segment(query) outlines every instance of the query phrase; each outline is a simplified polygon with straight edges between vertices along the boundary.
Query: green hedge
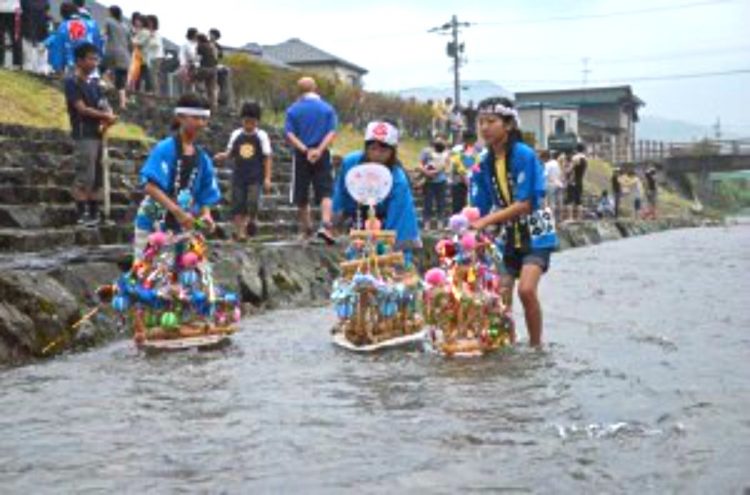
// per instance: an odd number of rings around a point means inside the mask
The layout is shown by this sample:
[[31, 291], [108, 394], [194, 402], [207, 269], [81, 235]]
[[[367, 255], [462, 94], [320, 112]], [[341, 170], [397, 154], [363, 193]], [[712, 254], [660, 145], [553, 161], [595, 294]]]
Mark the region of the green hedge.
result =
[[[414, 99], [407, 100], [391, 95], [366, 91], [334, 80], [326, 76], [312, 73], [317, 82], [321, 95], [335, 107], [341, 122], [362, 129], [370, 120], [386, 118], [396, 121], [404, 133], [415, 138], [427, 137], [431, 124], [431, 110], [429, 106]], [[278, 114], [283, 112], [297, 97], [296, 81], [301, 77], [302, 72], [275, 68], [242, 54], [233, 54], [226, 57], [224, 62], [232, 71], [232, 83], [235, 96], [240, 101], [252, 99], [259, 102], [265, 107]]]

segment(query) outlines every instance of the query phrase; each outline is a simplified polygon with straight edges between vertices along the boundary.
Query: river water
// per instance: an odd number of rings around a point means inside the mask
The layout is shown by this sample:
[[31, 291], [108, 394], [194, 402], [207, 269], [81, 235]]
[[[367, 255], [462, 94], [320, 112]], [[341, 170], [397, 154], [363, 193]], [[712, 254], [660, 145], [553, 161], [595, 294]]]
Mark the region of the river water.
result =
[[454, 493], [459, 492], [558, 493], [742, 493], [750, 483], [750, 225], [726, 228], [681, 230], [559, 253], [542, 287], [547, 346], [536, 352], [522, 345], [490, 358], [452, 361], [418, 353], [357, 356], [332, 348], [326, 334], [334, 319], [328, 309], [282, 311], [247, 320], [231, 346], [221, 351], [145, 357], [126, 342], [0, 373], [0, 491], [4, 493], [341, 493]]

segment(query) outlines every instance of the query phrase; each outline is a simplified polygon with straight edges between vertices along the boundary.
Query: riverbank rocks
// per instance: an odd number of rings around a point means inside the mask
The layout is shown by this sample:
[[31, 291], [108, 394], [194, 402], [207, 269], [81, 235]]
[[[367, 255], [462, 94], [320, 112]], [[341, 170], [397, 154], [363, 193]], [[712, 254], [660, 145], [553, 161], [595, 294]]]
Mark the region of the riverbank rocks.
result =
[[[46, 357], [68, 349], [77, 349], [106, 342], [125, 332], [126, 324], [108, 308], [96, 314], [90, 321], [74, 331], [71, 326], [96, 305], [93, 294], [96, 287], [114, 281], [119, 272], [117, 263], [130, 253], [129, 245], [85, 249], [73, 252], [10, 256], [0, 257], [0, 364], [19, 363], [35, 357]], [[241, 245], [216, 241], [212, 249], [214, 275], [219, 284], [237, 292], [241, 297], [246, 314], [254, 314], [262, 310], [322, 304], [328, 301], [330, 285], [337, 273], [340, 256], [338, 250], [321, 246], [287, 242]]]

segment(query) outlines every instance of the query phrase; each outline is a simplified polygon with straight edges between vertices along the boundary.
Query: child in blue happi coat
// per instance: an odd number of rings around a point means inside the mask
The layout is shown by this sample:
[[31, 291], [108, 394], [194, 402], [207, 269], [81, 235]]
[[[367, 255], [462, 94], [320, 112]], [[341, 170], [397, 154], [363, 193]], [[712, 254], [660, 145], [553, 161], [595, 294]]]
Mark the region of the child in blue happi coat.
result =
[[192, 230], [196, 224], [196, 218], [200, 218], [209, 229], [213, 229], [214, 224], [210, 211], [211, 206], [218, 204], [221, 196], [213, 163], [209, 154], [195, 143], [197, 136], [206, 125], [210, 116], [209, 102], [204, 98], [190, 93], [179, 98], [175, 112], [175, 123], [173, 127], [176, 133], [164, 139], [155, 146], [140, 171], [140, 184], [146, 195], [139, 208], [135, 221], [135, 234], [134, 245], [136, 258], [140, 257], [148, 241], [149, 234], [158, 231], [178, 232], [183, 229]]
[[382, 223], [382, 229], [396, 231], [396, 241], [395, 248], [404, 251], [408, 261], [412, 249], [421, 248], [421, 240], [410, 182], [397, 155], [398, 139], [398, 129], [389, 122], [377, 121], [368, 124], [365, 135], [365, 151], [355, 151], [346, 156], [343, 161], [335, 183], [333, 202], [334, 215], [339, 219], [366, 219], [367, 215], [347, 191], [345, 180], [347, 173], [353, 168], [362, 163], [371, 162], [383, 164], [391, 171], [393, 182], [392, 189], [386, 198], [376, 205], [376, 215]]
[[523, 142], [518, 114], [510, 101], [505, 98], [488, 98], [479, 104], [479, 129], [487, 148], [487, 153], [481, 161], [480, 170], [471, 177], [471, 203], [478, 208], [483, 216], [472, 224], [475, 229], [482, 229], [496, 225], [501, 229], [497, 244], [503, 255], [503, 265], [509, 277], [511, 299], [516, 279], [519, 283], [518, 292], [523, 305], [530, 344], [536, 346], [541, 345], [542, 327], [542, 311], [538, 296], [538, 287], [541, 277], [548, 269], [552, 252], [557, 246], [558, 240], [551, 211], [544, 208], [546, 185], [544, 170], [533, 149]]

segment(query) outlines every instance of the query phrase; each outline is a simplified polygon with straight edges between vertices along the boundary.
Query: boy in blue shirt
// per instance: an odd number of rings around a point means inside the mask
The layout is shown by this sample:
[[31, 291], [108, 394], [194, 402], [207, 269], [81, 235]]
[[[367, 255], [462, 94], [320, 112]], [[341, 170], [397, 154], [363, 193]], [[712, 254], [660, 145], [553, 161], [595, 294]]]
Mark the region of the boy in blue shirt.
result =
[[544, 170], [533, 149], [523, 143], [519, 125], [518, 115], [511, 102], [505, 98], [488, 98], [479, 104], [479, 128], [488, 150], [481, 163], [479, 172], [472, 176], [471, 192], [472, 204], [478, 208], [483, 216], [471, 225], [478, 230], [494, 225], [501, 227], [498, 245], [503, 254], [503, 262], [510, 279], [511, 302], [515, 279], [519, 280], [519, 296], [523, 305], [530, 343], [533, 347], [541, 345], [542, 329], [542, 311], [538, 296], [538, 285], [542, 275], [548, 269], [552, 250], [557, 247], [558, 241], [551, 212], [542, 208], [546, 184]]
[[209, 103], [202, 97], [188, 93], [179, 98], [175, 112], [174, 134], [162, 140], [154, 147], [140, 171], [140, 183], [146, 195], [139, 208], [135, 220], [135, 231], [134, 246], [136, 258], [140, 258], [145, 247], [150, 233], [157, 231], [177, 232], [195, 228], [197, 216], [211, 229], [215, 226], [210, 213], [210, 207], [219, 203], [221, 196], [212, 159], [206, 151], [195, 143], [198, 135], [207, 124], [210, 113]]

